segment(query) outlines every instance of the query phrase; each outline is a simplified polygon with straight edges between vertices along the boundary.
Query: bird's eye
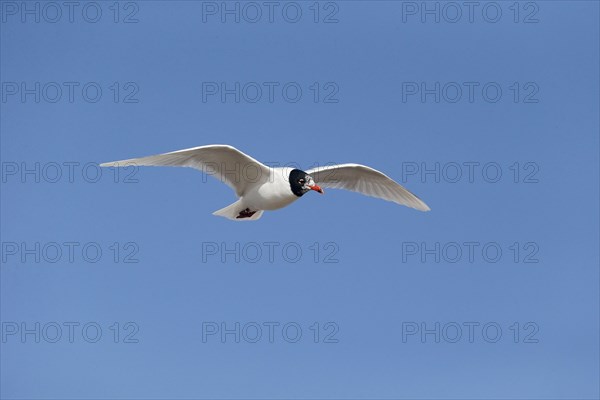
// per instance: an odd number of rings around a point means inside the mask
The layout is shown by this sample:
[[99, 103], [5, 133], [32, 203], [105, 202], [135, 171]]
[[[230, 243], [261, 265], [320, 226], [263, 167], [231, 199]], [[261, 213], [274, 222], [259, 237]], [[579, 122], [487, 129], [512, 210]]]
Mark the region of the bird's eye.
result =
[[299, 182], [299, 183], [304, 184], [305, 182], [305, 180], [304, 179], [300, 179]]

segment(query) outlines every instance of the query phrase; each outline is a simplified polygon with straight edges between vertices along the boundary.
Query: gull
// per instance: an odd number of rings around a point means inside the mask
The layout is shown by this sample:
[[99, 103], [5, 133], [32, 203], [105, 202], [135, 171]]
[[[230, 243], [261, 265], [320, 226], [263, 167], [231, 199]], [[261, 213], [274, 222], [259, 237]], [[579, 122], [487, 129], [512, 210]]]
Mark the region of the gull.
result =
[[249, 221], [258, 220], [266, 210], [276, 210], [289, 205], [299, 199], [308, 192], [313, 191], [324, 194], [323, 188], [343, 189], [382, 199], [423, 211], [431, 210], [421, 199], [381, 172], [367, 166], [350, 163], [317, 167], [305, 171], [289, 167], [269, 167], [229, 145], [216, 144], [202, 146], [156, 155], [99, 164], [103, 167], [154, 166], [192, 167], [217, 178], [234, 190], [238, 198], [236, 202], [213, 213], [215, 215], [238, 221]]

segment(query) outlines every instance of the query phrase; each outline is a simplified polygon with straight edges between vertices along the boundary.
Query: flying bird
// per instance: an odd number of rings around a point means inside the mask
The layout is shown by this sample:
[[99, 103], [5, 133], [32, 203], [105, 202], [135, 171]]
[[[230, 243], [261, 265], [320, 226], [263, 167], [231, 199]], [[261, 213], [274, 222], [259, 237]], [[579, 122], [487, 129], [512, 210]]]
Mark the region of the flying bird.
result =
[[315, 191], [323, 195], [323, 188], [345, 189], [410, 207], [422, 211], [431, 210], [423, 201], [399, 184], [381, 172], [367, 166], [356, 164], [343, 164], [318, 167], [304, 171], [295, 168], [283, 167], [271, 168], [229, 145], [206, 145], [158, 155], [99, 164], [103, 167], [150, 166], [166, 166], [189, 167], [197, 169], [214, 176], [232, 188], [238, 197], [236, 202], [213, 213], [215, 215], [238, 221], [256, 220], [260, 218], [265, 210], [274, 210], [282, 208], [294, 202], [310, 191]]

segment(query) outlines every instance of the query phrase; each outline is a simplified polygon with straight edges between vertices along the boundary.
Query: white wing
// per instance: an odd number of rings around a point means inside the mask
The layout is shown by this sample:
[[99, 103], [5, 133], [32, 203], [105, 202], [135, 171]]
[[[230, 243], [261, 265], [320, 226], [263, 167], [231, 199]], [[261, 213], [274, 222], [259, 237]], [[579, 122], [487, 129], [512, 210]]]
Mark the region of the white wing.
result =
[[366, 195], [390, 201], [422, 211], [429, 211], [430, 209], [423, 201], [399, 184], [384, 174], [372, 168], [363, 165], [355, 164], [342, 164], [337, 165], [318, 167], [305, 172], [312, 176], [317, 184], [325, 188], [345, 189]]
[[99, 164], [103, 167], [148, 166], [173, 166], [194, 168], [217, 178], [235, 190], [237, 196], [243, 196], [249, 188], [269, 180], [271, 171], [267, 166], [229, 145], [208, 145], [157, 155], [111, 162]]

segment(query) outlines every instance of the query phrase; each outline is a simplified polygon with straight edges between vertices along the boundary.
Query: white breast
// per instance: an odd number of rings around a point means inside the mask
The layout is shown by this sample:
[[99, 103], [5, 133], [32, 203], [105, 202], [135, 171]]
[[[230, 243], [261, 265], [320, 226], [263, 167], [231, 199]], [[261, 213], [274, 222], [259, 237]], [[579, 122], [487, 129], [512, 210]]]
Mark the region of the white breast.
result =
[[292, 168], [273, 168], [269, 181], [257, 187], [242, 197], [243, 204], [252, 210], [275, 210], [286, 206], [300, 198], [292, 193], [289, 181], [289, 174]]

